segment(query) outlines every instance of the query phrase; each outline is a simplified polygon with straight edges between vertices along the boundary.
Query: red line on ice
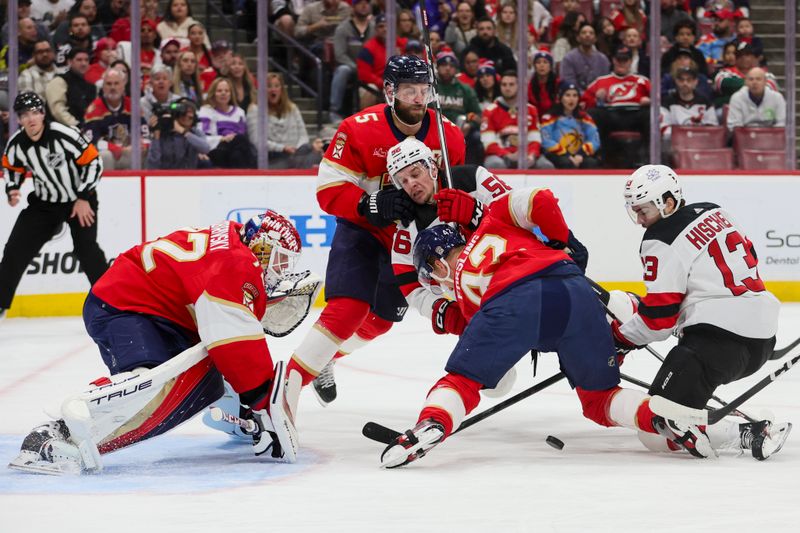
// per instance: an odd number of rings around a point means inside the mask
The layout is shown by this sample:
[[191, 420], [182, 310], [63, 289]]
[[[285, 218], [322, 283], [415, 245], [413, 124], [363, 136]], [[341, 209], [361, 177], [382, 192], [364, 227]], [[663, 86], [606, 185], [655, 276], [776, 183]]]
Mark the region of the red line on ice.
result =
[[79, 346], [53, 360], [49, 360], [27, 374], [5, 386], [0, 389], [0, 396], [1, 396], [32, 380], [40, 374], [50, 370], [60, 365], [91, 346], [90, 342], [84, 342]]

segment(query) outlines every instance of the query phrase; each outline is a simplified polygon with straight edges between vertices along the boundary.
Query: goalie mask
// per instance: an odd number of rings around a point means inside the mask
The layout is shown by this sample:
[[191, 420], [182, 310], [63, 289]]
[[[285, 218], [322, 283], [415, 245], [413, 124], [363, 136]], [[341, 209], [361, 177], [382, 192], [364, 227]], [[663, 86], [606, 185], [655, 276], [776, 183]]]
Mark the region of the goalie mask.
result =
[[267, 212], [253, 217], [242, 226], [240, 234], [243, 242], [247, 245], [259, 261], [264, 272], [264, 283], [269, 294], [285, 276], [293, 272], [301, 250], [301, 242], [300, 235], [290, 221], [275, 211], [267, 210]]
[[675, 202], [677, 211], [683, 199], [682, 190], [676, 174], [670, 167], [663, 165], [645, 165], [636, 170], [630, 177], [625, 186], [624, 196], [628, 213], [632, 220], [637, 224], [638, 214], [633, 208], [639, 206], [644, 206], [652, 202], [662, 218], [666, 218], [675, 212], [665, 213], [666, 200], [671, 197]]
[[[452, 249], [459, 246], [465, 246], [466, 242], [458, 230], [446, 224], [440, 224], [426, 229], [420, 232], [414, 242], [413, 262], [421, 282], [433, 280], [440, 282], [451, 279], [453, 273], [449, 271], [449, 265], [445, 259]], [[445, 277], [438, 277], [433, 270], [437, 259], [441, 261], [447, 266], [448, 271]]]
[[[424, 143], [413, 137], [409, 137], [390, 149], [387, 155], [387, 170], [396, 188], [403, 189], [402, 180], [398, 175], [402, 170], [414, 164], [418, 164], [424, 167], [424, 168], [436, 185], [436, 176], [439, 172], [434, 170], [436, 167], [436, 161], [433, 152]], [[434, 193], [437, 187], [434, 186]]]

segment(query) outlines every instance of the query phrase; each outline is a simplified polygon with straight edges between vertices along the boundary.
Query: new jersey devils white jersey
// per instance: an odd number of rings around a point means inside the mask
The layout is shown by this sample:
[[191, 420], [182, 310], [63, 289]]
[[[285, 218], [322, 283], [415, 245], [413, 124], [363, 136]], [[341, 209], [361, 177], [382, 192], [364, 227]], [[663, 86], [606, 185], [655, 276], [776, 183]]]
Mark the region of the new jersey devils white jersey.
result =
[[780, 303], [766, 288], [756, 268], [758, 263], [752, 243], [726, 210], [712, 203], [699, 203], [685, 206], [666, 219], [662, 219], [648, 228], [644, 235], [640, 250], [647, 293], [643, 299], [636, 314], [621, 326], [620, 331], [627, 339], [638, 345], [667, 338], [677, 326], [678, 331], [695, 324], [710, 324], [744, 337], [765, 339], [775, 336]]
[[[401, 289], [410, 307], [415, 307], [424, 317], [430, 317], [433, 303], [443, 295], [434, 294], [420, 284], [413, 262], [413, 246], [418, 233], [425, 229], [442, 223], [437, 216], [436, 204], [427, 204], [423, 206], [416, 206], [416, 218], [407, 226], [398, 225], [394, 236], [391, 255], [393, 268]], [[451, 168], [452, 187], [469, 193], [480, 202], [487, 205], [511, 189], [506, 183], [482, 166], [464, 165]], [[440, 179], [440, 188], [443, 186]]]

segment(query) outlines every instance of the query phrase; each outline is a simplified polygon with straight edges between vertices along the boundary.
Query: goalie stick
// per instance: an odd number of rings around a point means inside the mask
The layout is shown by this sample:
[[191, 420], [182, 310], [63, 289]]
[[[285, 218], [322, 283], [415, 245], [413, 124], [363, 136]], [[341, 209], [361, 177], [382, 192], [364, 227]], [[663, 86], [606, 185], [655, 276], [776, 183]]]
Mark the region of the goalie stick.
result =
[[422, 31], [427, 60], [427, 64], [430, 78], [433, 95], [438, 137], [440, 144], [446, 187], [452, 187], [451, 171], [443, 124], [441, 105], [438, 94], [438, 85], [433, 65], [435, 60], [433, 56], [429, 33], [429, 29], [428, 16], [425, 2], [421, 2], [419, 7], [421, 12], [422, 20]]
[[247, 434], [253, 434], [257, 432], [258, 428], [257, 424], [253, 420], [243, 419], [224, 411], [220, 408], [212, 405], [209, 409], [210, 417], [217, 422], [222, 421], [239, 427]]
[[800, 359], [800, 354], [785, 363], [780, 367], [763, 378], [749, 389], [723, 407], [712, 412], [688, 407], [659, 396], [651, 397], [650, 406], [654, 413], [675, 420], [687, 422], [694, 425], [712, 425], [718, 422], [738, 408], [741, 404], [752, 397], [794, 366]]
[[[564, 374], [560, 372], [550, 377], [515, 395], [463, 421], [457, 429], [452, 432], [451, 436], [525, 399], [565, 378]], [[369, 439], [388, 445], [402, 433], [382, 425], [375, 422], [367, 422], [362, 429], [362, 434]]]

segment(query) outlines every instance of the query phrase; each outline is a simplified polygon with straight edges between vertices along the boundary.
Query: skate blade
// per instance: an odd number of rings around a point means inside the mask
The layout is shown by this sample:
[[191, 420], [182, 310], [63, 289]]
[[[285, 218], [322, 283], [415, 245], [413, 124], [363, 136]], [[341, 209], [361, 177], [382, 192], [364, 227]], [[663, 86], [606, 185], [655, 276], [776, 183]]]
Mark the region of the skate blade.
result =
[[769, 429], [769, 434], [765, 439], [760, 452], [754, 447], [752, 450], [752, 454], [757, 460], [762, 461], [767, 459], [781, 450], [787, 439], [793, 426], [790, 422], [785, 424], [774, 425]]
[[8, 464], [9, 469], [20, 471], [33, 474], [57, 476], [70, 475], [81, 475], [81, 470], [78, 465], [70, 464], [63, 464], [60, 466], [53, 463], [42, 461], [19, 461], [16, 459]]

